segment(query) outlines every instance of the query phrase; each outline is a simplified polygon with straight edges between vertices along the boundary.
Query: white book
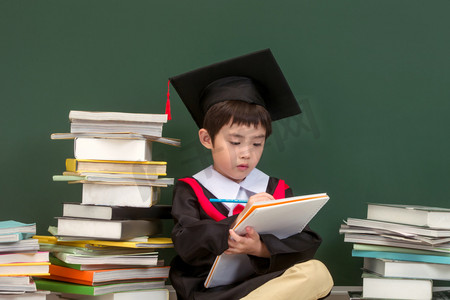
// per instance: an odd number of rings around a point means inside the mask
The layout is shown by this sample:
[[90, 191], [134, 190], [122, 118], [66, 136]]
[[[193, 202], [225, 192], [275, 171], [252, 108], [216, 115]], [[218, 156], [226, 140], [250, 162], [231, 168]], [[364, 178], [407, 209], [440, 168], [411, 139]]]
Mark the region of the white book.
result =
[[[301, 232], [304, 228], [329, 199], [326, 193], [294, 197], [276, 200], [256, 202], [252, 206], [236, 225], [233, 229], [240, 235], [244, 234], [246, 226], [251, 226], [260, 234], [270, 233], [281, 239], [292, 235]], [[204, 285], [208, 288], [223, 285], [227, 285], [245, 279], [254, 272], [247, 255], [243, 254], [222, 254], [215, 259]]]
[[364, 227], [369, 228], [387, 230], [397, 232], [404, 235], [419, 235], [433, 237], [450, 237], [450, 230], [440, 229], [434, 229], [426, 227], [421, 226], [400, 224], [395, 222], [378, 221], [374, 220], [366, 219], [348, 218], [346, 222], [347, 225], [352, 226]]
[[119, 206], [142, 207], [149, 207], [157, 203], [159, 199], [160, 190], [158, 187], [139, 185], [111, 185], [99, 184], [83, 183], [82, 196], [82, 204], [89, 204], [100, 205]]
[[48, 300], [47, 296], [49, 296], [50, 292], [46, 291], [39, 291], [35, 292], [29, 292], [17, 294], [3, 294], [1, 295], [1, 299], [15, 300]]
[[446, 280], [450, 280], [450, 265], [446, 264], [429, 263], [408, 261], [400, 261], [372, 258], [365, 257], [364, 260], [364, 269], [378, 274], [382, 276], [389, 277], [412, 278], [423, 279]]
[[134, 139], [113, 139], [91, 138], [81, 138], [79, 137], [74, 139], [74, 154], [75, 158], [80, 159], [105, 160], [134, 161], [152, 161], [152, 144], [150, 140]]
[[101, 220], [76, 218], [58, 217], [58, 231], [57, 235], [61, 236], [84, 237], [89, 239], [126, 240], [138, 237], [154, 235], [161, 232], [162, 226], [160, 220]]
[[375, 220], [422, 226], [427, 226], [433, 228], [450, 229], [450, 209], [446, 208], [432, 207], [428, 206], [410, 205], [380, 204], [378, 203], [369, 203], [368, 205], [367, 218]]
[[371, 275], [363, 274], [363, 297], [366, 298], [399, 299], [422, 300], [428, 300], [432, 299], [432, 280], [416, 279], [394, 278], [370, 276]]
[[167, 123], [167, 114], [154, 114], [136, 113], [114, 112], [103, 112], [85, 111], [81, 111], [71, 110], [69, 113], [69, 119], [71, 122], [82, 121], [107, 121], [130, 122], [154, 122]]
[[169, 289], [150, 289], [152, 290], [135, 291], [115, 293], [105, 294], [107, 295], [91, 296], [83, 296], [83, 300], [133, 300], [140, 299], [163, 300], [169, 300]]
[[[41, 262], [48, 262], [49, 260], [49, 252], [47, 251], [40, 251], [36, 252], [16, 252], [0, 254], [0, 264], [17, 263]], [[2, 278], [0, 276], [0, 283]]]

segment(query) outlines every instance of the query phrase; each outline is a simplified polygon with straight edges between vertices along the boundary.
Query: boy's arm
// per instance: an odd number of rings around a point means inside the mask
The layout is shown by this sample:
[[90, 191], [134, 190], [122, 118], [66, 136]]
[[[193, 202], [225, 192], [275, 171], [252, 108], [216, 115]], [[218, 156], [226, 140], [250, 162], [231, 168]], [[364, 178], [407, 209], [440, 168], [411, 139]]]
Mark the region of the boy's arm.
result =
[[177, 254], [185, 261], [194, 264], [211, 263], [211, 260], [225, 251], [228, 247], [229, 228], [236, 217], [230, 217], [218, 222], [208, 217], [201, 208], [193, 190], [188, 184], [178, 181], [175, 186], [172, 207], [172, 213], [175, 223], [172, 232], [172, 237]]
[[[297, 263], [309, 260], [313, 258], [322, 241], [321, 237], [308, 226], [306, 226], [302, 232], [283, 239], [279, 239], [273, 235], [269, 234], [261, 234], [260, 238], [270, 254], [270, 258], [263, 258], [249, 255], [250, 259], [257, 272], [262, 274], [279, 270], [283, 270], [292, 266]], [[285, 197], [293, 197], [293, 192], [289, 187], [285, 192]]]

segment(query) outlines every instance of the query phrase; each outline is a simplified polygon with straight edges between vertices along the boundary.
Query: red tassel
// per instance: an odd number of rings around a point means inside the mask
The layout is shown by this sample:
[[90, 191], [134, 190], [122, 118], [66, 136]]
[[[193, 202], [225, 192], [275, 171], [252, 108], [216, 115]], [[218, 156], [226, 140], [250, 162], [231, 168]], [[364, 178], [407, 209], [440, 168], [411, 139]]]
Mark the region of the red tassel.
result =
[[171, 116], [170, 97], [170, 81], [169, 79], [168, 84], [167, 97], [165, 110], [165, 114], [169, 115], [168, 116], [168, 120], [171, 120], [172, 119]]

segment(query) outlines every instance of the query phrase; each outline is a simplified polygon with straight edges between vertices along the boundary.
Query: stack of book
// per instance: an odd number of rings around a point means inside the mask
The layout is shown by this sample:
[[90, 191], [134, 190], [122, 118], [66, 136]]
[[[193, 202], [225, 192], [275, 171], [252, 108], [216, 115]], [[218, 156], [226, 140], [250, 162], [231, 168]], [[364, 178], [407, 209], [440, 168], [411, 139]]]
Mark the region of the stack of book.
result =
[[433, 281], [450, 281], [450, 209], [423, 206], [370, 203], [368, 207], [366, 219], [349, 218], [341, 225], [340, 233], [344, 235], [344, 242], [353, 243], [352, 257], [364, 257], [362, 298], [396, 299], [437, 299], [438, 294], [433, 294]]
[[162, 219], [171, 219], [171, 205], [158, 205], [160, 194], [160, 188], [173, 184], [173, 178], [161, 177], [166, 175], [167, 163], [153, 160], [152, 153], [152, 145], [154, 141], [177, 146], [181, 143], [177, 140], [162, 137], [162, 128], [167, 119], [167, 115], [102, 112], [70, 111], [69, 116], [71, 127], [71, 133], [52, 134], [52, 139], [74, 139], [74, 158], [66, 158], [66, 169], [63, 174], [53, 176], [54, 181], [63, 181], [82, 184], [82, 198], [80, 202], [72, 203], [63, 203], [63, 215], [57, 218], [57, 226], [48, 228], [52, 236], [36, 236], [42, 248], [50, 252], [50, 277], [35, 279], [38, 289], [56, 292], [92, 296], [109, 294], [130, 291], [163, 289], [160, 293], [169, 293], [164, 289], [169, 269], [158, 257], [157, 249], [162, 248], [173, 247], [171, 240], [167, 238], [157, 237], [162, 231]]
[[17, 221], [10, 220], [6, 221], [0, 221], [0, 293], [2, 297], [11, 298], [15, 297], [15, 295], [19, 295], [24, 298], [45, 299], [45, 293], [38, 293], [34, 282], [32, 276], [38, 276], [49, 275], [49, 252], [43, 251], [39, 251], [39, 246], [38, 241], [32, 238], [36, 233], [36, 223], [28, 224]]

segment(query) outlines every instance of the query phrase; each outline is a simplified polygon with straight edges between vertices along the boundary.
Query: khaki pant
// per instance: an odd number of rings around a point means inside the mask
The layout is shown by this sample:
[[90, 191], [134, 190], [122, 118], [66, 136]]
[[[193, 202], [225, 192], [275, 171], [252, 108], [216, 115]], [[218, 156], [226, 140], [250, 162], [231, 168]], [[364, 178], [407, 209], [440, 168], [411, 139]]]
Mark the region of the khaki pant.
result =
[[317, 260], [311, 260], [306, 262], [297, 264], [287, 270], [280, 276], [269, 281], [240, 300], [291, 300], [295, 299], [302, 300], [315, 300], [326, 296], [331, 290], [333, 286], [333, 280], [328, 270], [324, 264]]

